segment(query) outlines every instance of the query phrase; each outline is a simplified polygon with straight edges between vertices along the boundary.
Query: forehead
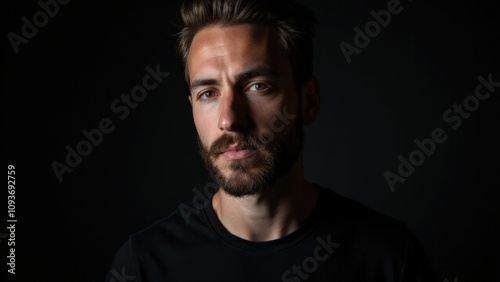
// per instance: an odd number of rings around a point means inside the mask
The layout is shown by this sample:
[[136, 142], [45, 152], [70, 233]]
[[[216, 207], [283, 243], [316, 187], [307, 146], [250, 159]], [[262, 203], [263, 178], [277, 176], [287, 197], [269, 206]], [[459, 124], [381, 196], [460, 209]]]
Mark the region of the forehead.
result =
[[286, 71], [284, 68], [290, 68], [287, 60], [282, 56], [274, 33], [270, 27], [264, 25], [246, 24], [239, 24], [241, 25], [223, 26], [217, 25], [204, 28], [197, 33], [193, 39], [190, 50], [187, 63], [188, 63], [189, 77], [191, 81], [195, 78], [201, 76], [213, 76], [214, 74], [223, 72], [229, 75], [235, 75], [257, 65], [265, 65], [281, 72]]

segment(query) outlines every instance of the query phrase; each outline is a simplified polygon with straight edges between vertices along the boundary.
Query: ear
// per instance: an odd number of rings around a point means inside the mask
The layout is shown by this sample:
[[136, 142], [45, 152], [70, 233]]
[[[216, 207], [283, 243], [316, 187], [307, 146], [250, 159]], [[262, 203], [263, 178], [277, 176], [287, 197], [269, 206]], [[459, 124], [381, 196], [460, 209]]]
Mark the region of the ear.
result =
[[309, 125], [313, 123], [319, 113], [320, 109], [320, 92], [319, 83], [316, 77], [311, 77], [307, 82], [302, 85], [301, 93], [302, 101], [302, 112], [303, 122], [305, 125]]
[[188, 99], [192, 107], [192, 98], [190, 93], [188, 96]]

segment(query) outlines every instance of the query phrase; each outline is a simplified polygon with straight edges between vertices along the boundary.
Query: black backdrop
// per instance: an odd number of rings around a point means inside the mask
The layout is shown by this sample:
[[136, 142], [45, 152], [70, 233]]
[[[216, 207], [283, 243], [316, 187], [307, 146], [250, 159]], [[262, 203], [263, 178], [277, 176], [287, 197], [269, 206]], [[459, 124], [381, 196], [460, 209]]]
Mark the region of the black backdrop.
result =
[[[8, 183], [2, 184], [0, 247], [2, 276], [19, 281], [101, 281], [115, 252], [128, 236], [160, 219], [194, 196], [193, 188], [202, 189], [210, 180], [197, 154], [195, 136], [186, 87], [175, 57], [175, 38], [178, 1], [72, 1], [62, 4], [44, 19], [37, 1], [2, 1], [2, 55], [1, 59], [2, 165], [6, 176], [8, 164], [15, 165], [16, 186], [15, 275], [7, 274], [8, 239], [7, 220]], [[314, 71], [321, 83], [322, 109], [316, 124], [306, 128], [305, 160], [307, 178], [407, 223], [420, 239], [433, 265], [437, 281], [500, 281], [500, 229], [499, 186], [498, 174], [500, 115], [500, 87], [484, 100], [473, 99], [479, 76], [500, 82], [499, 8], [495, 1], [461, 3], [454, 1], [401, 1], [399, 13], [378, 31], [372, 25], [370, 42], [351, 55], [349, 64], [339, 46], [342, 41], [355, 47], [355, 27], [362, 29], [374, 18], [370, 12], [385, 9], [390, 1], [305, 1], [319, 18]], [[406, 159], [418, 148], [414, 141], [429, 138], [437, 127], [448, 137], [406, 177], [391, 190], [384, 176], [387, 170], [398, 175], [399, 155]], [[80, 147], [88, 155], [74, 161], [72, 172], [63, 173], [61, 183], [51, 167], [55, 161], [66, 165], [67, 146], [76, 150], [78, 143], [86, 139], [82, 131], [98, 128], [103, 119], [109, 119], [115, 129], [90, 148]], [[111, 106], [122, 94], [129, 95], [147, 73], [146, 66], [170, 73], [127, 114], [113, 112]], [[443, 114], [455, 104], [463, 104], [465, 98], [468, 104], [460, 125], [442, 118]], [[39, 27], [37, 32], [24, 27], [23, 16], [32, 23], [34, 14]]]

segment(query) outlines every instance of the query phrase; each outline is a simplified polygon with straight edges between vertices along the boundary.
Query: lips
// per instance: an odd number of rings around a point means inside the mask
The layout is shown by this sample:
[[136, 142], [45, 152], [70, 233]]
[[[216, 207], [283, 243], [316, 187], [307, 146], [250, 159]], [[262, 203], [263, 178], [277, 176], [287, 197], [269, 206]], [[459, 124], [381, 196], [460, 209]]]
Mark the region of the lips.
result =
[[221, 156], [227, 160], [237, 160], [246, 158], [253, 154], [256, 151], [255, 148], [242, 146], [240, 145], [233, 145], [226, 148], [226, 149], [221, 152]]

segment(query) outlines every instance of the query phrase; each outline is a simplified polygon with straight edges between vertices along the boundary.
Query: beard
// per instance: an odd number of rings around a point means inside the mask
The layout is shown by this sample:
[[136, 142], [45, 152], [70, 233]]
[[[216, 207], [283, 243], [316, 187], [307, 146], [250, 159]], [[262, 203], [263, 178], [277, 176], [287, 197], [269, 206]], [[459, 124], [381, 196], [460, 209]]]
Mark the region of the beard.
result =
[[[292, 167], [298, 158], [302, 149], [304, 136], [300, 111], [297, 118], [293, 120], [282, 130], [278, 132], [267, 129], [266, 132], [261, 133], [257, 136], [251, 135], [246, 132], [241, 132], [228, 134], [226, 133], [216, 140], [209, 146], [205, 146], [197, 134], [197, 141], [200, 154], [205, 165], [216, 182], [227, 194], [236, 197], [240, 197], [250, 195], [261, 195], [279, 178]], [[251, 155], [243, 159], [233, 160], [222, 160], [220, 153], [230, 145], [236, 143], [246, 148], [248, 148], [256, 150]], [[219, 164], [215, 164], [218, 160]]]

